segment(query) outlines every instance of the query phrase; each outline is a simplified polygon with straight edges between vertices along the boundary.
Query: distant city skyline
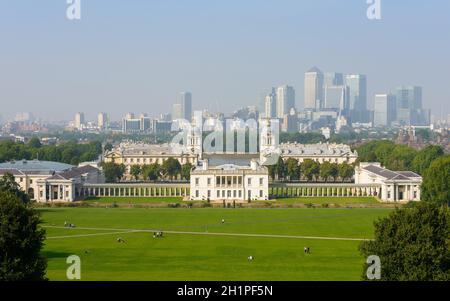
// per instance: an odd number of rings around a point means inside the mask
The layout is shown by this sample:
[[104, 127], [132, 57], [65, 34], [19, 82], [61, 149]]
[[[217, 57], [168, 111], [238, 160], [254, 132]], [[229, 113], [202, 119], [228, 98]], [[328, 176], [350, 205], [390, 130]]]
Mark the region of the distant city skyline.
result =
[[[172, 111], [172, 105], [178, 101], [180, 91], [189, 91], [194, 95], [193, 110], [207, 109], [213, 112], [221, 111], [228, 114], [241, 107], [261, 104], [260, 94], [263, 89], [285, 85], [292, 86], [296, 94], [296, 109], [302, 109], [304, 105], [304, 73], [313, 66], [320, 68], [326, 77], [327, 73], [362, 74], [367, 75], [367, 106], [372, 109], [376, 94], [395, 94], [398, 86], [422, 86], [423, 107], [439, 118], [449, 115], [450, 92], [446, 70], [450, 69], [450, 41], [444, 37], [448, 36], [450, 3], [436, 0], [426, 1], [383, 1], [382, 20], [370, 21], [366, 16], [367, 1], [352, 0], [344, 4], [331, 0], [307, 1], [282, 0], [261, 2], [255, 0], [210, 2], [203, 0], [194, 0], [183, 3], [176, 1], [156, 1], [129, 3], [112, 2], [107, 5], [94, 2], [82, 2], [82, 20], [75, 22], [65, 19], [66, 1], [61, 1], [34, 5], [24, 0], [0, 3], [0, 30], [2, 34], [2, 46], [0, 50], [0, 119], [13, 119], [18, 112], [32, 112], [35, 117], [52, 121], [71, 120], [76, 112], [84, 112], [86, 120], [97, 120], [98, 112], [106, 112], [111, 120], [120, 120], [126, 112], [147, 113], [153, 117]], [[335, 104], [339, 90], [334, 88], [329, 90]]]

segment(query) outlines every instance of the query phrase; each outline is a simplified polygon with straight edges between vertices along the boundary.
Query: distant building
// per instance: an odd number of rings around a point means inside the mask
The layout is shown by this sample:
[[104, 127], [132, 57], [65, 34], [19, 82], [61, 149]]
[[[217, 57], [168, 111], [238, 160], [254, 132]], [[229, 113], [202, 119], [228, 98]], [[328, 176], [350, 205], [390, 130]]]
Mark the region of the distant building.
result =
[[128, 113], [125, 118], [122, 119], [122, 132], [126, 134], [134, 133], [138, 133], [141, 132], [141, 118], [134, 118], [134, 114]]
[[304, 86], [305, 91], [304, 98], [304, 102], [305, 109], [320, 109], [323, 105], [323, 91], [324, 77], [322, 71], [317, 68], [318, 67], [314, 67], [305, 73]]
[[392, 171], [381, 167], [380, 163], [360, 163], [360, 165], [355, 168], [355, 184], [380, 184], [377, 193], [377, 197], [383, 201], [390, 202], [397, 202], [420, 201], [421, 193], [420, 187], [422, 182], [422, 177], [414, 172], [408, 171]]
[[284, 116], [282, 124], [282, 130], [289, 133], [294, 133], [299, 131], [298, 122], [298, 116], [297, 112], [295, 108], [291, 108], [290, 112]]
[[285, 114], [289, 114], [290, 110], [295, 107], [295, 91], [293, 87], [286, 85], [282, 86], [278, 86], [276, 96], [277, 106], [277, 117], [279, 118], [283, 118]]
[[394, 95], [386, 94], [376, 94], [374, 102], [374, 116], [373, 125], [376, 127], [382, 126], [383, 127], [391, 126], [391, 124], [396, 118], [396, 99]]
[[396, 88], [396, 95], [397, 107], [396, 105], [397, 116], [396, 120], [399, 125], [428, 125], [430, 122], [430, 116], [429, 110], [424, 110], [422, 107], [422, 88], [417, 86], [401, 86]]
[[79, 112], [75, 114], [74, 127], [79, 130], [82, 130], [84, 128], [85, 124], [85, 117], [84, 113], [80, 112]]
[[370, 115], [367, 109], [367, 80], [365, 75], [359, 74], [349, 74], [345, 76], [345, 85], [348, 86], [349, 91], [348, 102], [349, 116], [354, 124], [357, 122], [361, 123], [370, 122]]
[[344, 77], [342, 73], [330, 72], [328, 72], [324, 74], [324, 87], [331, 86], [340, 86], [344, 85]]
[[347, 108], [348, 104], [349, 88], [346, 86], [341, 85], [339, 86], [326, 86], [324, 90], [324, 103], [323, 108], [326, 109], [333, 109], [341, 111], [345, 111]]
[[180, 92], [178, 101], [173, 105], [173, 107], [172, 116], [173, 120], [184, 119], [190, 121], [192, 117], [192, 94], [189, 92]]
[[106, 113], [102, 112], [101, 111], [98, 115], [97, 120], [97, 125], [100, 130], [107, 130], [109, 126], [109, 124], [108, 115]]
[[273, 90], [272, 93], [269, 94], [265, 96], [264, 107], [264, 113], [265, 111], [264, 117], [269, 118], [275, 118], [277, 115], [277, 100], [276, 95]]

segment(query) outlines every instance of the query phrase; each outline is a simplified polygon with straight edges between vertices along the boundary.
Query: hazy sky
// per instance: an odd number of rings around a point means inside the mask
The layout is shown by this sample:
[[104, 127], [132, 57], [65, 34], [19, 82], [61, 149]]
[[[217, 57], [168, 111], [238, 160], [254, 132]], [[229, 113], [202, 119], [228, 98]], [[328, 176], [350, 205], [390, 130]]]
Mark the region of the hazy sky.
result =
[[324, 71], [350, 72], [367, 74], [369, 104], [373, 99], [374, 93], [391, 91], [399, 84], [423, 86], [424, 106], [430, 108], [435, 115], [450, 113], [450, 0], [382, 0], [382, 21], [371, 21], [366, 18], [366, 0], [87, 0], [81, 0], [81, 21], [66, 20], [66, 0], [0, 0], [0, 117], [11, 117], [18, 111], [32, 111], [35, 115], [51, 120], [72, 119], [76, 111], [85, 111], [87, 119], [94, 119], [98, 111], [106, 111], [116, 120], [127, 112], [147, 112], [151, 116], [170, 111], [179, 91], [187, 90], [193, 93], [194, 109], [207, 108], [216, 111], [232, 112], [240, 106], [256, 104], [261, 90], [283, 84], [293, 85], [296, 90], [298, 107], [303, 107], [303, 88], [304, 72], [315, 64]]

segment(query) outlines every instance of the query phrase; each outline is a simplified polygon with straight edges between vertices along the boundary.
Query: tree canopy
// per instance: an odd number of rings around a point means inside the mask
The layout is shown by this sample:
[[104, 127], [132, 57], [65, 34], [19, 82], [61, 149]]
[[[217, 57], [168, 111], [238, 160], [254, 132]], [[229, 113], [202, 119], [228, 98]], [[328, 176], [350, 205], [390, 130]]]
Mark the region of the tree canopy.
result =
[[45, 237], [45, 231], [38, 226], [41, 222], [39, 213], [24, 203], [17, 194], [7, 190], [0, 189], [0, 281], [33, 281], [45, 279], [46, 259], [41, 255], [41, 251]]
[[[380, 219], [374, 223], [375, 229], [375, 239], [371, 241], [365, 241], [360, 246], [360, 252], [366, 258], [371, 255], [379, 256], [381, 263], [381, 281], [405, 281], [450, 280], [450, 250], [448, 246], [450, 234], [450, 212], [448, 207], [426, 202], [422, 202], [411, 208], [397, 209], [387, 217]], [[363, 279], [367, 280], [366, 275], [367, 266], [364, 264]]]
[[441, 157], [435, 160], [431, 163], [430, 167], [425, 170], [423, 177], [423, 182], [421, 188], [421, 199], [425, 201], [441, 203], [442, 204], [446, 203], [450, 204], [450, 155], [446, 155], [448, 156]]

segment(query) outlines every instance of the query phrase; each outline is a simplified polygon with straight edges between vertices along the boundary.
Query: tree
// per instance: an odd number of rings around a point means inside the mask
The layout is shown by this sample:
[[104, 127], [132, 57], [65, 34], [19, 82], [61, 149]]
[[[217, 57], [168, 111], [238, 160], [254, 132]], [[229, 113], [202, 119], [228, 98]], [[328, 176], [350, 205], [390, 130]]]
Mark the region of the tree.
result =
[[34, 137], [30, 139], [28, 143], [28, 146], [32, 148], [40, 148], [42, 145], [39, 139], [40, 138]]
[[0, 191], [8, 192], [14, 195], [20, 199], [24, 204], [30, 203], [30, 199], [27, 193], [21, 190], [19, 184], [15, 181], [15, 177], [10, 173], [5, 173], [1, 179], [0, 177]]
[[284, 178], [286, 174], [286, 167], [285, 163], [281, 157], [281, 155], [278, 159], [278, 160], [274, 167], [275, 177], [276, 175], [277, 179], [284, 179]]
[[444, 151], [442, 147], [434, 145], [429, 145], [418, 153], [415, 157], [412, 162], [411, 167], [413, 171], [422, 175], [425, 171], [431, 164], [434, 160], [444, 155]]
[[421, 199], [425, 201], [441, 203], [450, 203], [450, 155], [446, 155], [448, 156], [441, 157], [433, 161], [428, 169], [424, 172], [422, 185], [421, 188]]
[[[403, 281], [450, 280], [450, 250], [448, 246], [448, 239], [450, 235], [450, 212], [448, 207], [425, 202], [421, 202], [412, 208], [397, 209], [387, 217], [380, 219], [374, 223], [375, 227], [375, 239], [371, 241], [365, 241], [360, 246], [360, 252], [366, 258], [371, 255], [379, 256], [381, 263], [381, 281]], [[366, 273], [367, 266], [364, 265], [363, 278], [367, 280]]]
[[104, 147], [104, 152], [109, 151], [111, 151], [113, 149], [113, 145], [110, 143], [106, 143]]
[[329, 177], [331, 177], [332, 171], [332, 164], [329, 162], [325, 162], [320, 165], [320, 177], [327, 182]]
[[330, 177], [334, 180], [332, 181], [336, 181], [336, 179], [339, 173], [339, 165], [336, 163], [332, 163], [331, 165], [330, 172]]
[[320, 164], [317, 162], [311, 159], [305, 159], [301, 164], [300, 166], [301, 172], [307, 179], [310, 182], [318, 177], [320, 172]]
[[157, 163], [153, 163], [149, 165], [144, 165], [142, 168], [142, 175], [144, 180], [157, 181], [160, 175], [161, 169], [161, 168], [159, 164]]
[[340, 178], [342, 179], [342, 183], [343, 182], [346, 180], [351, 178], [354, 174], [354, 167], [344, 162], [345, 163], [340, 164], [338, 173]]
[[168, 159], [163, 162], [162, 166], [162, 170], [165, 175], [170, 177], [171, 180], [173, 180], [173, 177], [177, 176], [181, 171], [181, 166], [178, 160], [174, 159], [173, 157], [169, 157]]
[[115, 182], [120, 179], [124, 177], [123, 176], [125, 172], [125, 166], [122, 164], [117, 164], [113, 162], [109, 162], [105, 163], [105, 162], [101, 164], [105, 178], [106, 182], [111, 183]]
[[41, 255], [41, 251], [45, 237], [45, 231], [38, 227], [41, 222], [38, 212], [24, 204], [20, 198], [10, 191], [0, 190], [0, 281], [29, 281], [44, 280], [47, 263], [45, 258]]
[[183, 165], [182, 164], [181, 171], [181, 175], [182, 179], [188, 180], [189, 182], [190, 178], [190, 173], [193, 166], [191, 163], [187, 163]]
[[136, 181], [138, 180], [141, 174], [141, 170], [142, 171], [140, 166], [138, 165], [132, 165], [130, 169], [130, 174], [133, 176]]
[[294, 158], [288, 158], [285, 163], [286, 167], [286, 172], [290, 181], [294, 180], [298, 180], [300, 176], [300, 169], [298, 160], [297, 160]]

